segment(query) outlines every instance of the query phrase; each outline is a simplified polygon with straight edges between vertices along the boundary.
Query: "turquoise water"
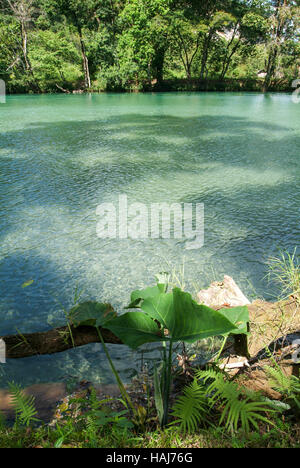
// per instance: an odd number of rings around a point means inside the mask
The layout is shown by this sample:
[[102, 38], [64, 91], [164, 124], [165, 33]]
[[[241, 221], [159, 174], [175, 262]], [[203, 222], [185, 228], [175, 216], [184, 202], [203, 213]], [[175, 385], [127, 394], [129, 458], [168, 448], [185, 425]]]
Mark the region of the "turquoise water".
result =
[[[275, 287], [264, 279], [267, 271], [266, 260], [281, 248], [292, 252], [299, 242], [300, 106], [293, 103], [290, 94], [259, 94], [183, 93], [179, 94], [120, 94], [82, 95], [8, 96], [6, 104], [0, 104], [0, 300], [1, 334], [38, 331], [65, 323], [61, 304], [68, 309], [73, 303], [75, 286], [84, 291], [81, 297], [109, 301], [120, 311], [128, 302], [131, 290], [152, 284], [154, 275], [185, 263], [185, 275], [189, 289], [207, 286], [211, 279], [221, 279], [224, 274], [231, 274], [250, 298], [257, 296], [271, 297]], [[185, 250], [185, 242], [176, 239], [119, 240], [99, 239], [96, 234], [97, 217], [95, 208], [102, 202], [117, 202], [119, 194], [126, 194], [130, 203], [176, 202], [205, 203], [205, 243], [203, 249]], [[60, 380], [69, 376], [108, 382], [110, 378], [107, 364], [98, 344], [60, 354], [12, 361], [1, 367], [6, 379], [28, 384]], [[133, 367], [133, 355], [122, 346], [110, 346], [116, 363], [126, 377]], [[35, 280], [32, 285], [24, 289], [20, 286], [27, 280]]]

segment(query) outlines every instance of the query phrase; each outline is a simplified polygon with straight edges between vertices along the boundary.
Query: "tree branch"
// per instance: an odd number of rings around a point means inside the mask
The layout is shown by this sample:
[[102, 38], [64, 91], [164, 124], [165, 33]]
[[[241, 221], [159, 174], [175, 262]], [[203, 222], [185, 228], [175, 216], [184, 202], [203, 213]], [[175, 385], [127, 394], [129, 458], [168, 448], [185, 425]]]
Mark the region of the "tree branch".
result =
[[[100, 341], [97, 331], [94, 327], [83, 326], [78, 328], [70, 327], [70, 330], [67, 326], [49, 330], [44, 332], [31, 333], [5, 336], [1, 337], [6, 346], [6, 357], [12, 359], [22, 358], [39, 355], [52, 354], [62, 352], [72, 348], [86, 345], [92, 343], [96, 343]], [[106, 329], [101, 329], [101, 333], [105, 342], [115, 344], [123, 344], [113, 333]]]

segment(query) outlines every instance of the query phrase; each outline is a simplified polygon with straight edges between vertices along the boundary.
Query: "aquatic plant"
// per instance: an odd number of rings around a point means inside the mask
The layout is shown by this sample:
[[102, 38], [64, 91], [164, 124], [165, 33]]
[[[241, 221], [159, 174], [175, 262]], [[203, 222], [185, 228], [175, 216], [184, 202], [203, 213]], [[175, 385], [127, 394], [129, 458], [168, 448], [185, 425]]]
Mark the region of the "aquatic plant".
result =
[[174, 288], [171, 292], [167, 292], [167, 284], [158, 284], [140, 291], [134, 291], [131, 295], [131, 302], [127, 309], [138, 309], [142, 311], [128, 312], [105, 323], [105, 327], [111, 331], [132, 349], [136, 349], [143, 344], [153, 342], [164, 342], [163, 362], [160, 371], [155, 370], [154, 379], [156, 394], [156, 405], [162, 427], [166, 425], [168, 421], [169, 400], [172, 377], [172, 355], [174, 343], [179, 342], [193, 343], [199, 340], [213, 336], [234, 334], [247, 334], [247, 324], [249, 320], [248, 307], [239, 307], [217, 311], [203, 305], [197, 304], [192, 298], [190, 294], [184, 292], [178, 288]]

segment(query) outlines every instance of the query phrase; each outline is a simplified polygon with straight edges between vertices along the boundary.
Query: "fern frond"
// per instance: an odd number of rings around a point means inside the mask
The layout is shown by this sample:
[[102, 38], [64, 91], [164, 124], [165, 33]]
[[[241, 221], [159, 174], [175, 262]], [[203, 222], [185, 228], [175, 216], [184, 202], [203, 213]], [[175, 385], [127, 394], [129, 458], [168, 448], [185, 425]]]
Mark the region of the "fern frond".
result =
[[25, 395], [22, 389], [18, 384], [12, 382], [8, 384], [12, 399], [12, 404], [15, 410], [16, 416], [16, 420], [22, 422], [20, 423], [29, 426], [33, 422], [40, 421], [35, 417], [37, 414], [34, 403], [34, 397], [32, 396]]
[[200, 423], [205, 419], [204, 417], [206, 414], [208, 407], [207, 398], [206, 393], [203, 387], [199, 385], [196, 379], [190, 385], [184, 388], [183, 394], [177, 400], [173, 407], [173, 416], [178, 419], [171, 424], [180, 424], [180, 428], [184, 433], [189, 432], [195, 432]]
[[272, 424], [266, 416], [262, 415], [268, 412], [274, 412], [274, 410], [271, 410], [265, 402], [252, 402], [249, 398], [241, 400], [237, 398], [234, 400], [227, 400], [220, 419], [220, 425], [226, 418], [226, 423], [225, 425], [227, 429], [231, 428], [235, 431], [237, 431], [240, 424], [244, 432], [249, 433], [251, 426], [258, 430], [258, 422], [260, 421], [264, 422], [268, 424]]
[[230, 381], [224, 373], [209, 369], [209, 370], [197, 373], [197, 377], [202, 379], [208, 385], [207, 390], [209, 405], [211, 408], [217, 404], [222, 410], [220, 420], [220, 424], [225, 423], [225, 427], [236, 432], [239, 426], [248, 433], [252, 425], [257, 429], [259, 421], [271, 424], [271, 422], [263, 415], [267, 412], [274, 412], [274, 409], [270, 409], [270, 405], [266, 402], [262, 402], [260, 394], [241, 389], [235, 382]]
[[279, 366], [275, 368], [269, 366], [265, 366], [265, 369], [269, 378], [270, 383], [271, 387], [283, 395], [287, 397], [292, 399], [298, 408], [300, 409], [300, 379], [295, 376], [286, 376], [283, 372]]
[[220, 371], [222, 370], [218, 370], [211, 368], [209, 368], [205, 370], [206, 371], [200, 370], [196, 372], [196, 377], [197, 379], [202, 381], [205, 383], [210, 380], [214, 380], [218, 379], [220, 375], [224, 375], [222, 376], [227, 377]]
[[265, 366], [265, 369], [270, 380], [270, 385], [275, 389], [279, 391], [279, 393], [289, 393], [291, 385], [290, 379], [284, 375], [280, 368], [276, 368], [268, 366]]
[[86, 428], [86, 432], [93, 435], [97, 433], [98, 427], [97, 423], [95, 419], [95, 418], [90, 415], [88, 415], [85, 420]]
[[241, 392], [236, 384], [228, 380], [228, 377], [224, 373], [220, 372], [210, 369], [206, 370], [208, 371], [198, 372], [196, 377], [201, 378], [204, 384], [207, 384], [207, 392], [209, 403], [211, 407], [215, 405], [219, 400], [226, 399], [233, 402], [238, 395], [239, 397]]

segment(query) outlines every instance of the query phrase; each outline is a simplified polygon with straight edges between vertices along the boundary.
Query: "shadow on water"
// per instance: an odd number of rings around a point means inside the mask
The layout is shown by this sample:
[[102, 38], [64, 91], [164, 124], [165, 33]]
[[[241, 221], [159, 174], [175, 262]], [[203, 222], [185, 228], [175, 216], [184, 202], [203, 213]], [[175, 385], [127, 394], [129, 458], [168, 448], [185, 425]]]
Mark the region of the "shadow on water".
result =
[[[219, 171], [224, 174], [224, 182], [231, 178], [231, 170], [241, 169], [268, 174], [268, 169], [281, 171], [284, 156], [284, 170], [288, 176], [294, 176], [299, 167], [296, 156], [300, 148], [300, 137], [294, 135], [286, 136], [287, 128], [280, 125], [250, 121], [246, 119], [228, 116], [176, 117], [168, 115], [151, 115], [127, 114], [94, 121], [67, 121], [51, 123], [44, 122], [32, 124], [19, 131], [9, 131], [1, 135], [0, 148], [6, 151], [1, 155], [2, 189], [0, 195], [0, 202], [8, 219], [2, 231], [9, 227], [9, 195], [13, 195], [13, 206], [66, 206], [71, 210], [94, 205], [95, 200], [99, 203], [108, 193], [125, 191], [132, 183], [148, 181], [165, 174], [171, 177], [179, 171], [201, 175], [205, 172]], [[266, 137], [270, 131], [277, 136], [282, 132], [283, 136], [275, 141]], [[219, 185], [218, 189], [221, 193], [225, 189]], [[256, 183], [252, 180], [252, 189]], [[268, 191], [268, 180], [265, 187]]]
[[[72, 273], [62, 270], [60, 266], [53, 264], [50, 260], [40, 257], [38, 253], [33, 251], [7, 257], [0, 264], [1, 284], [5, 283], [5, 289], [10, 291], [9, 299], [5, 294], [5, 290], [1, 287], [0, 307], [1, 325], [1, 335], [43, 331], [52, 327], [64, 326], [66, 322], [63, 307], [67, 312], [74, 304], [74, 294], [76, 282], [76, 277]], [[100, 344], [97, 343], [52, 355], [37, 356], [23, 359], [8, 359], [5, 364], [0, 365], [0, 388], [13, 380], [21, 384], [31, 385], [40, 382], [63, 381], [67, 383], [72, 380], [80, 380], [84, 374], [86, 380], [101, 383], [114, 383], [107, 360]], [[134, 370], [132, 352], [126, 347], [118, 345], [107, 345], [123, 378], [128, 379]], [[96, 297], [86, 289], [80, 300], [102, 300], [101, 295]], [[25, 289], [21, 288], [25, 278], [34, 279], [34, 283]], [[101, 292], [101, 278], [98, 278], [99, 286]], [[34, 322], [31, 317], [38, 317]]]
[[[20, 129], [1, 133], [0, 147], [1, 187], [0, 194], [1, 290], [0, 309], [6, 332], [13, 332], [16, 327], [23, 331], [38, 331], [46, 328], [50, 319], [60, 322], [64, 317], [56, 301], [70, 307], [76, 282], [85, 287], [85, 297], [106, 300], [111, 298], [102, 297], [103, 280], [101, 273], [116, 274], [113, 283], [117, 288], [117, 281], [124, 281], [123, 270], [119, 274], [117, 264], [109, 270], [108, 260], [110, 251], [97, 252], [100, 274], [97, 280], [99, 295], [95, 295], [95, 289], [88, 284], [93, 274], [87, 278], [82, 262], [88, 264], [95, 255], [96, 247], [91, 248], [95, 235], [95, 208], [100, 202], [110, 200], [112, 194], [128, 193], [134, 201], [166, 200], [205, 204], [206, 242], [210, 250], [203, 254], [204, 260], [211, 261], [226, 257], [230, 259], [232, 270], [224, 273], [237, 274], [248, 266], [249, 279], [261, 284], [266, 271], [265, 258], [276, 253], [278, 247], [292, 251], [299, 240], [299, 164], [300, 137], [284, 126], [225, 115], [193, 117], [177, 117], [170, 115], [145, 115], [131, 113], [94, 120], [66, 121], [33, 123]], [[7, 364], [7, 375], [22, 374], [22, 366], [26, 366], [26, 373], [33, 376], [27, 382], [46, 381], [56, 367], [58, 379], [66, 372], [95, 377], [95, 359], [99, 356], [101, 372], [109, 373], [101, 351], [92, 344], [83, 349], [71, 351], [59, 356], [45, 356]], [[124, 347], [113, 348], [113, 354], [125, 372]], [[62, 244], [66, 258], [73, 258], [68, 266], [58, 261]], [[22, 283], [32, 278], [36, 282], [27, 289], [21, 289]], [[149, 256], [142, 268], [147, 271], [150, 256], [145, 245], [144, 250]], [[121, 256], [119, 243], [112, 243], [112, 248]], [[76, 232], [86, 226], [79, 236]], [[124, 255], [124, 264], [129, 259]]]
[[[176, 180], [179, 174], [190, 175], [192, 183], [183, 188], [183, 195], [178, 193], [181, 202], [198, 202], [205, 203], [208, 242], [215, 245], [217, 255], [222, 249], [222, 242], [217, 233], [220, 227], [229, 229], [237, 223], [248, 231], [251, 226], [249, 235], [238, 245], [233, 229], [228, 248], [232, 250], [237, 249], [236, 258], [243, 248], [254, 249], [254, 255], [258, 257], [265, 251], [270, 252], [279, 241], [288, 249], [297, 241], [298, 232], [299, 190], [299, 162], [300, 138], [293, 133], [289, 135], [287, 126], [264, 122], [250, 121], [245, 118], [222, 115], [218, 116], [184, 117], [161, 115], [124, 114], [96, 120], [45, 122], [31, 124], [19, 131], [9, 131], [1, 135], [0, 148], [6, 152], [0, 154], [2, 181], [2, 188], [0, 192], [0, 218], [1, 238], [16, 230], [16, 212], [26, 226], [39, 222], [46, 207], [54, 208], [50, 213], [64, 216], [69, 227], [66, 231], [65, 239], [72, 235], [73, 219], [92, 225], [96, 220], [91, 214], [85, 222], [86, 213], [94, 213], [97, 204], [110, 198], [111, 193], [130, 193], [135, 197], [134, 189], [140, 184], [145, 185], [151, 195], [157, 191], [156, 184], [167, 178]], [[43, 242], [43, 236], [56, 238], [62, 230], [62, 226], [53, 227], [50, 219], [42, 221], [39, 242]], [[164, 199], [171, 193], [161, 185], [160, 190]], [[211, 186], [205, 183], [206, 177], [211, 181]], [[275, 136], [276, 141], [268, 137], [270, 133]]]

